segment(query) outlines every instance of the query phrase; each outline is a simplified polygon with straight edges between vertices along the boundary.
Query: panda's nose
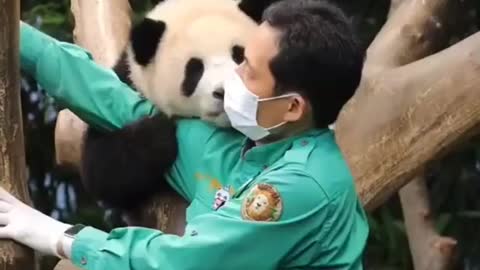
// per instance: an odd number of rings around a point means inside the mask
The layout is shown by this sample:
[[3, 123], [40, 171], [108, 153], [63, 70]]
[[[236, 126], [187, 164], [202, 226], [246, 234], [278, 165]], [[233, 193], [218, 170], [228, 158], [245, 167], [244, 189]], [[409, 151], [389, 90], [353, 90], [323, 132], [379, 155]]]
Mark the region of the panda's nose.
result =
[[224, 94], [225, 92], [223, 87], [219, 87], [214, 90], [212, 94], [214, 98], [222, 100], [224, 99]]

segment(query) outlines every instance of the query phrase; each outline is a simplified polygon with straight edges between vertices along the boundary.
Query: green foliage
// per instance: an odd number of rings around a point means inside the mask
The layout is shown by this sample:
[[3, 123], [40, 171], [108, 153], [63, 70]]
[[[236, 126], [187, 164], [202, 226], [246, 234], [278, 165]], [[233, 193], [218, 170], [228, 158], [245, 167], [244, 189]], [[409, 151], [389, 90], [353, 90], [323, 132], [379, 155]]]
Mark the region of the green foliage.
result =
[[[82, 189], [77, 175], [66, 175], [54, 168], [53, 135], [55, 116], [57, 109], [50, 99], [46, 98], [42, 89], [29, 78], [24, 78], [22, 82], [22, 101], [27, 149], [27, 163], [29, 167], [29, 179], [30, 189], [36, 207], [42, 211], [69, 222], [81, 222], [107, 229], [109, 225], [104, 219], [104, 214]], [[437, 217], [436, 226], [441, 234], [451, 236], [459, 241], [458, 251], [455, 269], [478, 269], [480, 265], [480, 235], [477, 230], [480, 226], [480, 164], [480, 139], [476, 139], [457, 151], [434, 163], [428, 171], [428, 182], [433, 210]], [[412, 269], [412, 263], [400, 205], [397, 195], [373, 213], [368, 214], [371, 232], [365, 258], [366, 265], [365, 269]], [[58, 39], [72, 42], [72, 31], [74, 22], [70, 10], [70, 2], [66, 0], [21, 0], [22, 19]], [[390, 0], [336, 0], [352, 18], [360, 33], [366, 47], [369, 44], [385, 21]], [[144, 12], [152, 7], [152, 1], [146, 0], [129, 1], [136, 14], [134, 20], [140, 19]], [[480, 2], [477, 1], [476, 11], [480, 10]]]
[[70, 0], [58, 0], [54, 1], [42, 0], [21, 0], [21, 10], [22, 12], [21, 17], [24, 21], [37, 27], [43, 31], [61, 40], [72, 41], [73, 19], [70, 12]]

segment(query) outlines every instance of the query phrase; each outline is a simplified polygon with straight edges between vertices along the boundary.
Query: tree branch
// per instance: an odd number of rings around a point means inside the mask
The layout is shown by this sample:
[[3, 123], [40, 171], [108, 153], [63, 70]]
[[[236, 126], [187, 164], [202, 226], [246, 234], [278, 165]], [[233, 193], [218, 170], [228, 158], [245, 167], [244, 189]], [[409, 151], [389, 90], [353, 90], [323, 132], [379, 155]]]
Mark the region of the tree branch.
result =
[[[360, 195], [367, 208], [371, 210], [380, 204], [406, 183], [428, 162], [443, 155], [458, 143], [468, 139], [480, 129], [480, 75], [480, 33], [478, 33], [441, 52], [408, 65], [382, 72], [380, 76], [371, 77], [362, 81], [360, 93], [356, 98], [356, 104], [352, 103], [348, 104], [351, 108], [343, 111], [336, 124], [337, 138], [356, 179]], [[362, 91], [370, 91], [370, 96], [362, 95]]]
[[398, 3], [400, 1], [394, 1], [394, 5], [391, 9], [396, 11], [389, 15], [389, 18], [369, 47], [365, 71], [368, 75], [369, 74], [410, 63], [436, 52], [444, 47], [447, 43], [449, 34], [450, 34], [448, 21], [452, 19], [452, 15], [462, 4], [455, 0], [405, 0]]
[[434, 223], [434, 218], [431, 213], [428, 195], [428, 191], [423, 177], [417, 177], [400, 190], [400, 198], [405, 221], [405, 225], [407, 229], [407, 235], [412, 256], [415, 270], [448, 270], [451, 264], [454, 250], [457, 242], [453, 238], [440, 236], [436, 231]]
[[75, 43], [89, 50], [92, 54], [96, 62], [106, 67], [112, 67], [122, 52], [128, 40], [129, 30], [131, 26], [131, 21], [130, 16], [132, 11], [128, 1], [110, 0], [97, 1], [85, 0], [73, 0], [71, 3], [71, 9], [75, 19], [75, 28], [73, 31]]

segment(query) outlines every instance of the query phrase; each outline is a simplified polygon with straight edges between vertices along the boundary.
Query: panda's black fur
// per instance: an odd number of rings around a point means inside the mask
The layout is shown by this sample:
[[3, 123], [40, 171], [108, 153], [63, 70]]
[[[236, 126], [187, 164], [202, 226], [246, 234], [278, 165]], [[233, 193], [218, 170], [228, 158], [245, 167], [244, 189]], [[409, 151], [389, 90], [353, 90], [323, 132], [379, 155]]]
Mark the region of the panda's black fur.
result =
[[[84, 143], [81, 172], [83, 184], [87, 192], [106, 207], [128, 211], [133, 210], [140, 206], [153, 195], [163, 191], [171, 191], [171, 187], [167, 184], [164, 176], [175, 161], [178, 152], [175, 121], [160, 112], [154, 116], [140, 119], [120, 129], [112, 131], [101, 131], [90, 127], [87, 131]], [[168, 26], [162, 22], [146, 18], [131, 28], [130, 39], [131, 47], [137, 62], [142, 65], [147, 65], [153, 58], [162, 39], [162, 35]], [[186, 74], [182, 89], [185, 95], [191, 95], [202, 74], [203, 63], [201, 59], [191, 59], [185, 70]], [[239, 3], [239, 7], [249, 16], [258, 22], [262, 12], [273, 0], [246, 0]], [[113, 69], [122, 81], [131, 85], [128, 73], [128, 68], [124, 52]], [[237, 63], [242, 62], [243, 48], [235, 45], [232, 49], [232, 56]]]

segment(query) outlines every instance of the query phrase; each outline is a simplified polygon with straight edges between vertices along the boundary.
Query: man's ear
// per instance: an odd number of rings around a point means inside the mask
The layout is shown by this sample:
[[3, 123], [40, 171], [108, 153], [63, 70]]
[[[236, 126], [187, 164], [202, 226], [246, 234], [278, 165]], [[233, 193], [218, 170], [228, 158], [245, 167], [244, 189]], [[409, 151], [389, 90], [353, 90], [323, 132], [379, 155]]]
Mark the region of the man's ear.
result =
[[293, 122], [297, 121], [302, 118], [307, 111], [308, 107], [308, 103], [307, 102], [302, 96], [298, 95], [290, 98], [290, 102], [289, 107], [287, 112], [284, 116], [284, 121], [289, 122]]

